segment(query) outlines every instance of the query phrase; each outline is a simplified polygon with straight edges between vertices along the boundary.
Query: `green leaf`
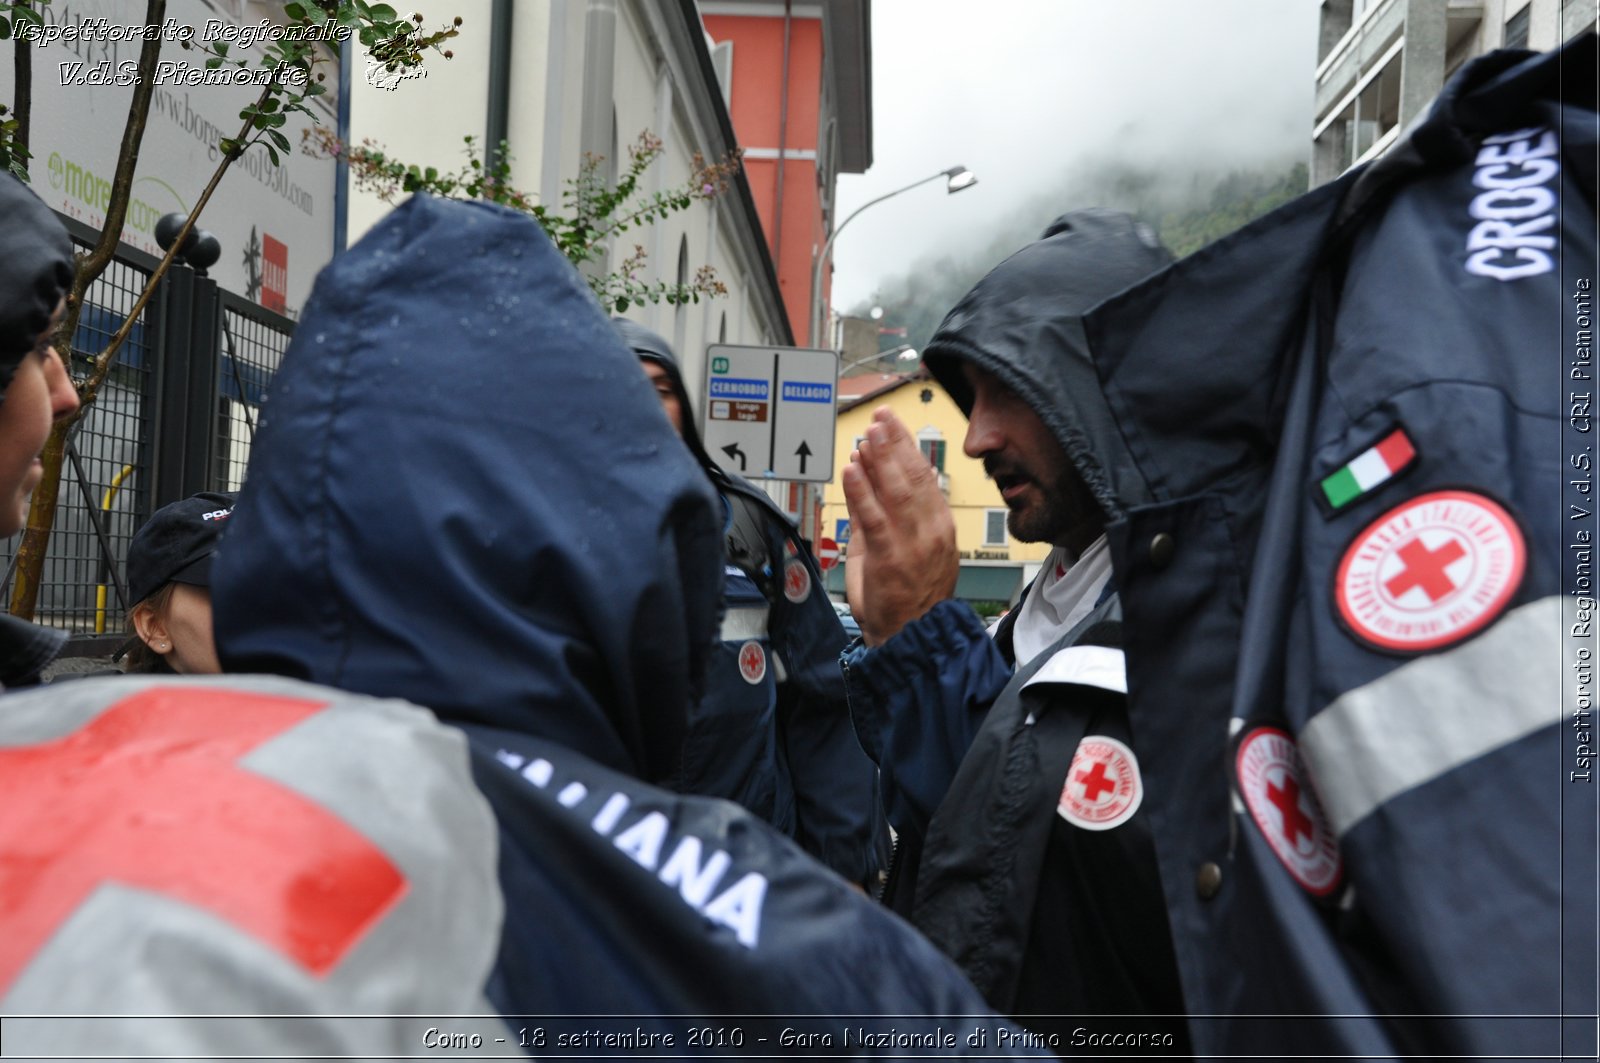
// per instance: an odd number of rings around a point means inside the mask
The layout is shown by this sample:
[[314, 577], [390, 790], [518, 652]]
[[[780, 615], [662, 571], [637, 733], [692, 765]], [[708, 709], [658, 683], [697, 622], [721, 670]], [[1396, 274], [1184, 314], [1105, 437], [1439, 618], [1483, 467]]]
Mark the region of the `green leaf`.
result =
[[623, 313], [631, 306], [629, 298], [619, 296], [616, 300], [615, 307], [617, 313]]
[[272, 145], [265, 145], [265, 148], [274, 165], [281, 165], [281, 161], [277, 151]]
[[284, 12], [287, 17], [293, 20], [299, 21], [307, 19], [307, 13], [305, 7], [299, 3], [291, 2], [284, 5]]
[[218, 41], [214, 43], [214, 49], [217, 55], [226, 56], [229, 50], [229, 46], [227, 42], [223, 41]]
[[371, 18], [376, 21], [391, 22], [397, 20], [397, 13], [395, 9], [386, 4], [380, 4], [369, 5], [368, 12]]
[[290, 150], [290, 143], [287, 137], [283, 134], [274, 129], [269, 129], [266, 134], [277, 146], [281, 150], [286, 152]]
[[221, 138], [218, 143], [219, 149], [226, 155], [235, 155], [239, 146], [237, 141], [231, 138]]
[[39, 26], [44, 26], [44, 20], [40, 12], [29, 7], [20, 7], [15, 9], [15, 17], [23, 19], [32, 22]]
[[204, 65], [206, 69], [216, 69], [222, 64], [223, 60], [221, 58], [213, 57], [207, 59]]

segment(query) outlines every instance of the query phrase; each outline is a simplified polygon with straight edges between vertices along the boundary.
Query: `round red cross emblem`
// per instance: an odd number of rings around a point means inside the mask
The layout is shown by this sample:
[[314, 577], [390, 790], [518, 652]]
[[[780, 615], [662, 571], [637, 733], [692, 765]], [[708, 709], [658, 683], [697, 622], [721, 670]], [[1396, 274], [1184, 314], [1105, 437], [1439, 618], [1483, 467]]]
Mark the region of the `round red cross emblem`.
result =
[[1313, 790], [1304, 783], [1306, 776], [1293, 739], [1283, 729], [1264, 726], [1248, 733], [1238, 747], [1236, 769], [1241, 797], [1267, 842], [1294, 879], [1314, 895], [1326, 895], [1337, 886], [1341, 868], [1338, 844]]
[[789, 560], [785, 566], [784, 593], [789, 601], [797, 604], [803, 602], [809, 596], [811, 588], [810, 573], [803, 562], [797, 558]]
[[1383, 650], [1418, 652], [1449, 646], [1479, 631], [1501, 614], [1520, 585], [1526, 562], [1525, 540], [1515, 520], [1504, 508], [1484, 495], [1460, 489], [1427, 493], [1396, 506], [1367, 526], [1346, 549], [1335, 577], [1334, 594], [1338, 616], [1357, 638]]
[[741, 676], [752, 685], [760, 683], [766, 675], [766, 655], [763, 647], [758, 641], [753, 640], [743, 643], [738, 653], [738, 662]]
[[1126, 745], [1114, 738], [1090, 735], [1081, 740], [1067, 773], [1057, 811], [1068, 822], [1084, 829], [1099, 831], [1115, 828], [1132, 817], [1142, 801], [1143, 789], [1136, 757]]

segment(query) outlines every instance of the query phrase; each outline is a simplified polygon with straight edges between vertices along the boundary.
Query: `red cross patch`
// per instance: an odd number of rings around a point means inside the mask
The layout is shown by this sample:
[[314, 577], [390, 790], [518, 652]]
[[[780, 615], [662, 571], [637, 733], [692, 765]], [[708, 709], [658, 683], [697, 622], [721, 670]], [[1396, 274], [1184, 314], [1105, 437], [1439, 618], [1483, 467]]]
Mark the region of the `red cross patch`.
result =
[[766, 672], [766, 655], [763, 647], [758, 641], [753, 640], [743, 643], [738, 652], [738, 661], [740, 673], [743, 679], [753, 685], [758, 684], [764, 679]]
[[1261, 727], [1249, 732], [1241, 742], [1235, 760], [1240, 794], [1255, 823], [1276, 855], [1299, 884], [1316, 896], [1325, 896], [1337, 886], [1342, 868], [1338, 843], [1312, 789], [1305, 783], [1306, 775], [1295, 744], [1287, 732], [1275, 727]]
[[790, 602], [798, 604], [805, 601], [811, 590], [811, 580], [809, 572], [802, 560], [795, 558], [786, 563], [784, 573], [784, 595]]
[[1464, 490], [1441, 490], [1418, 496], [1389, 510], [1366, 527], [1346, 549], [1335, 577], [1334, 596], [1338, 617], [1357, 638], [1381, 650], [1421, 653], [1454, 644], [1483, 629], [1502, 613], [1520, 586], [1527, 558], [1522, 531], [1507, 510], [1484, 495]]
[[1130, 819], [1140, 806], [1143, 794], [1142, 781], [1135, 756], [1126, 745], [1114, 738], [1091, 735], [1081, 739], [1067, 773], [1057, 811], [1068, 822], [1087, 830], [1101, 831], [1113, 829]]
[[10, 985], [62, 924], [104, 884], [114, 882], [165, 896], [208, 911], [285, 954], [317, 977], [328, 973], [407, 891], [407, 881], [381, 850], [335, 815], [293, 790], [238, 765], [242, 757], [326, 707], [316, 702], [228, 690], [187, 687], [148, 690], [120, 701], [74, 733], [35, 745], [0, 750], [0, 850], [6, 857], [0, 872], [5, 932], [0, 938], [0, 995]]

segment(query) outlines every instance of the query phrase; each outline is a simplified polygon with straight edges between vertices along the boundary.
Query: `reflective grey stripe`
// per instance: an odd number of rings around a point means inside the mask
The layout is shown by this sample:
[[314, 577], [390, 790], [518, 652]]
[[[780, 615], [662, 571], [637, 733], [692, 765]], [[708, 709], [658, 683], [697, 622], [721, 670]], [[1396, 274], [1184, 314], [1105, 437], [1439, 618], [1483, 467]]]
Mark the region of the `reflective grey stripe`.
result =
[[1342, 835], [1390, 799], [1563, 719], [1562, 664], [1553, 656], [1561, 644], [1563, 597], [1552, 596], [1509, 612], [1483, 634], [1454, 649], [1413, 660], [1365, 686], [1347, 692], [1323, 710], [1300, 732], [1299, 747], [1336, 834]]
[[724, 616], [721, 629], [721, 640], [726, 641], [742, 641], [766, 637], [768, 630], [768, 606], [730, 608]]
[[1123, 651], [1114, 648], [1094, 645], [1069, 647], [1057, 652], [1023, 683], [1023, 688], [1044, 683], [1056, 683], [1092, 686], [1123, 694], [1127, 693], [1125, 659]]

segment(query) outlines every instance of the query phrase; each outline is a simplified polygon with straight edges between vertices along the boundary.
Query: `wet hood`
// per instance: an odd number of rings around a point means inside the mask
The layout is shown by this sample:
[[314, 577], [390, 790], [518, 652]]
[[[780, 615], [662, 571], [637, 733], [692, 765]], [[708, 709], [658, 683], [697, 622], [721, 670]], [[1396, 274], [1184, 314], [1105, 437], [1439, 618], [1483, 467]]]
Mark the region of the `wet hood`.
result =
[[405, 698], [433, 709], [442, 719], [551, 738], [602, 763], [654, 782], [670, 778], [716, 621], [721, 569], [715, 496], [691, 455], [681, 446], [638, 366], [575, 271], [530, 218], [502, 208], [417, 197], [403, 205], [321, 273], [263, 412], [245, 487], [213, 571], [217, 642], [225, 669], [283, 674], [366, 694]]
[[1104, 399], [1083, 328], [1086, 311], [1171, 262], [1171, 257], [1148, 227], [1125, 214], [1106, 210], [1083, 210], [1062, 216], [1037, 240], [1002, 262], [952, 309], [924, 350], [924, 362], [965, 414], [971, 412], [972, 396], [959, 367], [964, 360], [988, 371], [1028, 403], [1059, 442], [1107, 514], [1113, 519], [1129, 508], [1149, 500], [1148, 489], [1128, 453]]

